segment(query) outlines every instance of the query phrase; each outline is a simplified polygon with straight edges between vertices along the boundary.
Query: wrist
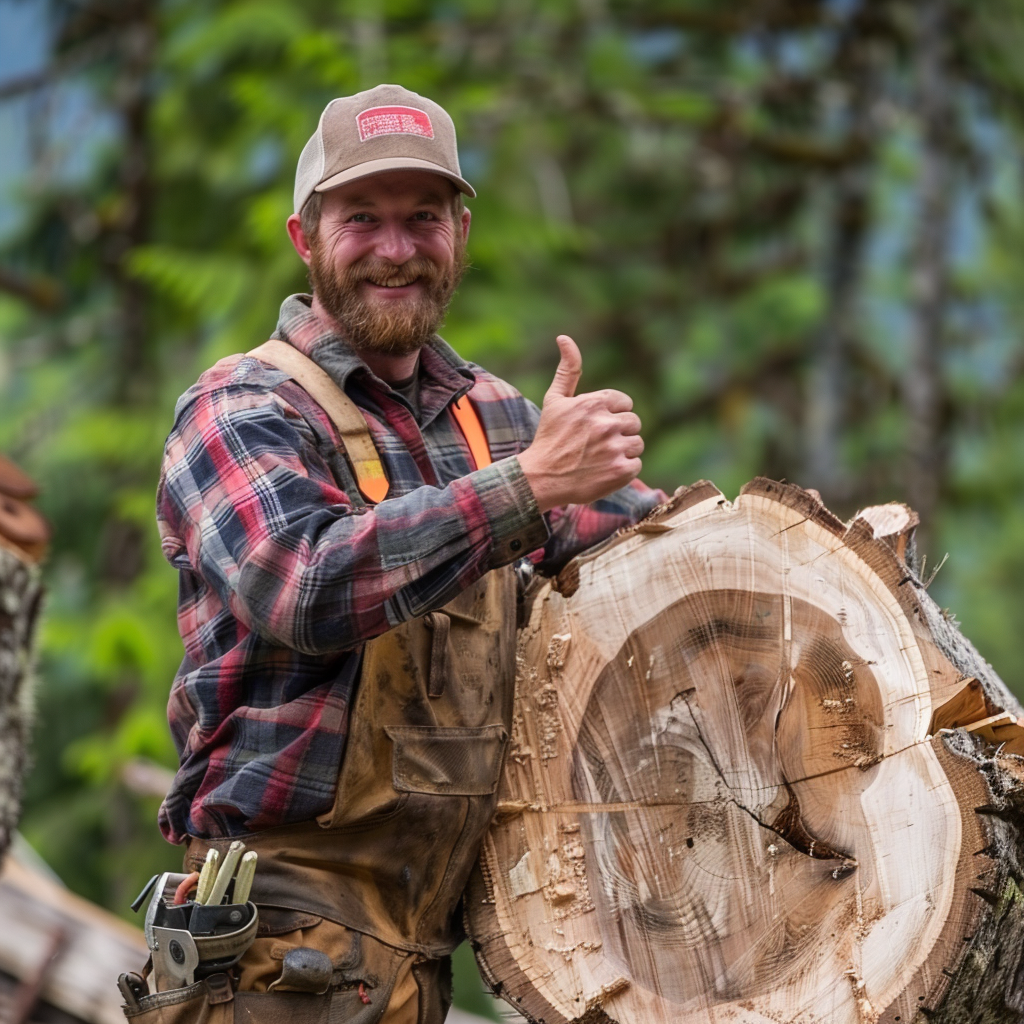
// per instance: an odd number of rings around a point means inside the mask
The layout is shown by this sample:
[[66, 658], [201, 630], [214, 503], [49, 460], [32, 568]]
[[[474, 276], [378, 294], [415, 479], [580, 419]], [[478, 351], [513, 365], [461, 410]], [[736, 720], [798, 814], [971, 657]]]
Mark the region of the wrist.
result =
[[543, 472], [539, 467], [534, 465], [534, 461], [530, 456], [530, 450], [528, 449], [516, 456], [523, 474], [532, 492], [539, 510], [542, 514], [562, 503], [554, 492], [549, 474]]

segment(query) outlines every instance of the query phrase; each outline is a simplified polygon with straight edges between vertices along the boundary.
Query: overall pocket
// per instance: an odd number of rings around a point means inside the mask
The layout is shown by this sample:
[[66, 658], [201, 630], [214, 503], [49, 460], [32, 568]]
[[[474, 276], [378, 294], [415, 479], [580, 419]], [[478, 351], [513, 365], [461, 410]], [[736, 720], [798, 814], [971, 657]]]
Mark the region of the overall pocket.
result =
[[508, 736], [504, 727], [499, 724], [475, 728], [449, 727], [385, 726], [384, 731], [394, 744], [392, 781], [395, 791], [440, 795], [487, 796], [496, 791]]

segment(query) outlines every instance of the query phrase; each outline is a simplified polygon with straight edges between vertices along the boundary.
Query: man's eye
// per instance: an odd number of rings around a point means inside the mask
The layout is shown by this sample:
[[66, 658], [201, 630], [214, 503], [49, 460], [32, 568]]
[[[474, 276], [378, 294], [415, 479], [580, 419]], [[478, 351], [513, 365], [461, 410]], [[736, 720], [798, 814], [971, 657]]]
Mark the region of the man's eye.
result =
[[369, 214], [363, 213], [358, 213], [353, 215], [350, 219], [351, 222], [360, 223], [370, 223], [372, 219]]
[[412, 219], [420, 221], [433, 220], [433, 214], [428, 211], [419, 211], [413, 215]]

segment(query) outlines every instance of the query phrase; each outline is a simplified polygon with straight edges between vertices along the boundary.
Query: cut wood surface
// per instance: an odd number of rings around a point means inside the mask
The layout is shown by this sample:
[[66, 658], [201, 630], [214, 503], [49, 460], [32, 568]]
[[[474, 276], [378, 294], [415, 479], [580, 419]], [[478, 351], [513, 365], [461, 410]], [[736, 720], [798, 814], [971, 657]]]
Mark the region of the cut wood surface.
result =
[[519, 640], [515, 719], [496, 817], [467, 899], [467, 922], [484, 974], [511, 1004], [536, 1022], [871, 1024], [932, 1020], [1009, 1022], [1024, 1019], [1024, 975], [1020, 902], [1022, 745], [1021, 707], [933, 600], [905, 561], [917, 515], [903, 506], [879, 506], [844, 525], [801, 488], [758, 479], [732, 503], [708, 482], [684, 490], [648, 520], [574, 561], [556, 579], [537, 584]]

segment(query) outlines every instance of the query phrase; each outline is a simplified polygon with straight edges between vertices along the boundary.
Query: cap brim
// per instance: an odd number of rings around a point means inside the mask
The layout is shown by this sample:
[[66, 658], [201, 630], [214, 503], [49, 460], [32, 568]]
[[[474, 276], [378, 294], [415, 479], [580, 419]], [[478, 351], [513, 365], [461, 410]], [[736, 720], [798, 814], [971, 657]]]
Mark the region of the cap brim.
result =
[[410, 157], [389, 157], [365, 162], [339, 172], [315, 186], [314, 191], [324, 192], [353, 181], [383, 172], [397, 170], [423, 170], [440, 175], [453, 182], [458, 189], [470, 198], [475, 198], [476, 192], [469, 183], [446, 168], [426, 160]]

